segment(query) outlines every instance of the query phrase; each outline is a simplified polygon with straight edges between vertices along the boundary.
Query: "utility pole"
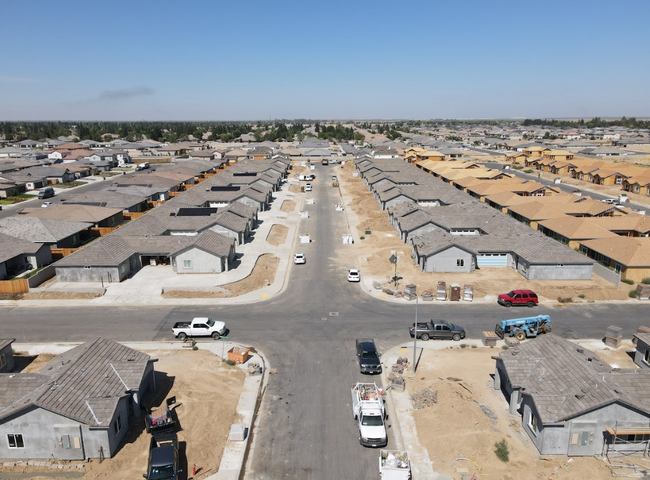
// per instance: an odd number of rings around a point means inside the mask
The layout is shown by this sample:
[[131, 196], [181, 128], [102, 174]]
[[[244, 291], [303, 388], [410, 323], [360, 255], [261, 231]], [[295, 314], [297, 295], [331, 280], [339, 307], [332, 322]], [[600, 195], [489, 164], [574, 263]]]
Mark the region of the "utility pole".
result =
[[412, 371], [414, 375], [416, 371], [416, 353], [418, 325], [418, 303], [419, 295], [418, 297], [416, 293], [416, 306], [415, 313], [414, 334], [414, 344], [413, 363], [413, 367]]

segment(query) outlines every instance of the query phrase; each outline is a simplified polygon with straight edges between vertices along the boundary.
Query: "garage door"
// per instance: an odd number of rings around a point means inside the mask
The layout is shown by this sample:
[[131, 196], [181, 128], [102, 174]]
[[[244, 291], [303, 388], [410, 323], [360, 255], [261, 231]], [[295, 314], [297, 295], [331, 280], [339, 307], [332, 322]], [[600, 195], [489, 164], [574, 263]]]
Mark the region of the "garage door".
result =
[[493, 254], [489, 255], [477, 255], [477, 267], [503, 267], [507, 266], [507, 254]]

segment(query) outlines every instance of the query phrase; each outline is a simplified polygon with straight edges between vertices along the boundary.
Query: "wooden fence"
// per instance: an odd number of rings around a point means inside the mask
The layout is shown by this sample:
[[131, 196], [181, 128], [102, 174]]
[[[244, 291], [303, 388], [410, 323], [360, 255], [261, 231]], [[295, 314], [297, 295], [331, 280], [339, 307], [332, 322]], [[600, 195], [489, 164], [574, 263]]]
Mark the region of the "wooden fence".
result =
[[128, 220], [132, 220], [138, 218], [143, 215], [147, 213], [145, 212], [123, 212], [123, 215], [124, 219]]
[[91, 227], [91, 235], [94, 237], [100, 237], [112, 232], [119, 228], [119, 226], [115, 227]]
[[8, 280], [0, 281], [0, 293], [7, 294], [23, 293], [29, 291], [29, 285], [27, 279], [15, 279], [13, 280]]
[[59, 260], [69, 255], [78, 250], [78, 248], [51, 248], [52, 259], [55, 260], [53, 261]]

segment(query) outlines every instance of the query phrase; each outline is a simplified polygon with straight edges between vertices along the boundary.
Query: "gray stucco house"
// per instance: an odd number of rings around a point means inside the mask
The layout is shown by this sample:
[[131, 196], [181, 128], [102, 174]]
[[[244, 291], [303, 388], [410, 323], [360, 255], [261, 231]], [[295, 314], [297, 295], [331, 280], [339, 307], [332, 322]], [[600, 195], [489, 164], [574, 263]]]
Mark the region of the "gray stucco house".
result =
[[81, 460], [102, 457], [112, 457], [119, 447], [134, 420], [140, 415], [142, 398], [145, 393], [155, 390], [154, 359], [147, 355], [109, 340], [99, 338], [74, 348], [54, 358], [37, 373], [0, 373], [0, 458]]
[[502, 391], [510, 406], [510, 414], [521, 414], [523, 428], [542, 455], [555, 454], [577, 456], [603, 455], [613, 452], [628, 453], [647, 452], [650, 444], [650, 405], [647, 400], [650, 393], [650, 370], [640, 369], [619, 369], [611, 366], [596, 354], [553, 334], [546, 334], [500, 353], [492, 358], [496, 361], [494, 388]]
[[16, 339], [0, 339], [0, 373], [4, 373], [12, 371], [14, 367], [14, 362], [12, 344]]
[[650, 333], [636, 333], [633, 337], [635, 341], [636, 345], [636, 349], [635, 353], [634, 362], [641, 367], [646, 369], [650, 369]]

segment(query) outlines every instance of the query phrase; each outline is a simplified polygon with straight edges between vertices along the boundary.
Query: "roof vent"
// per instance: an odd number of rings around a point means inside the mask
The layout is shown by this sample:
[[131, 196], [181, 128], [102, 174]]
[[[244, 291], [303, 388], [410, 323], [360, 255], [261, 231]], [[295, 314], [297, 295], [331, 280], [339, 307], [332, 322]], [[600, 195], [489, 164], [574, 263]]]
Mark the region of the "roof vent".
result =
[[582, 348], [577, 348], [577, 353], [584, 354], [584, 349]]

